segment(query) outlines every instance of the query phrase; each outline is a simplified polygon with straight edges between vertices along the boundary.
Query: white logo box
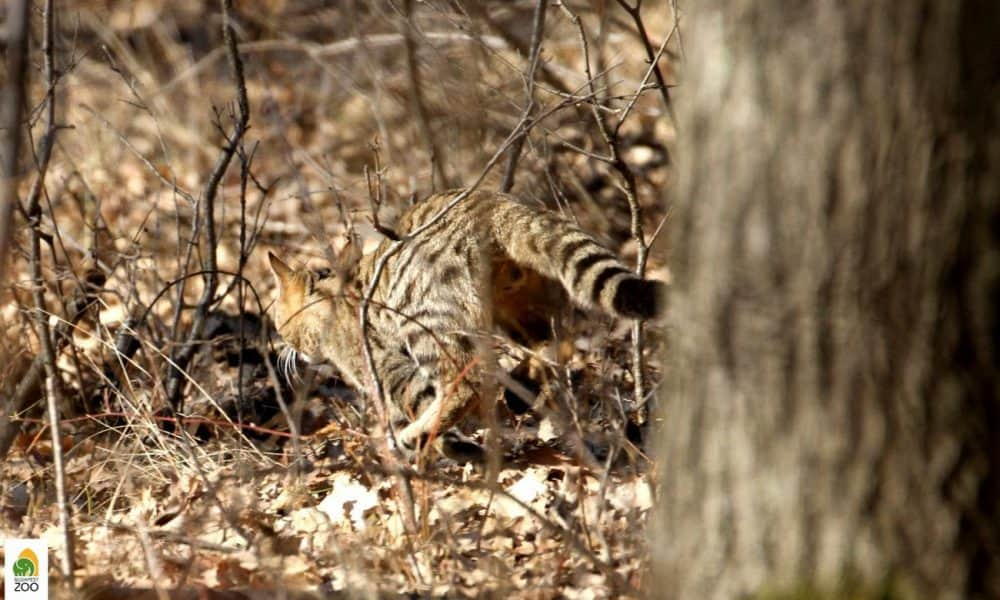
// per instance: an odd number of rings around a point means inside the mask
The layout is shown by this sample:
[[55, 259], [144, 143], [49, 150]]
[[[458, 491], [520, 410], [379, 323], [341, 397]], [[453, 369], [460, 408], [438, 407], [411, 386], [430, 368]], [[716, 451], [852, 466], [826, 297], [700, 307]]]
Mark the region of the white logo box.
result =
[[8, 600], [44, 600], [48, 598], [48, 547], [42, 539], [7, 539], [3, 541], [4, 551], [4, 565], [3, 569], [4, 591], [4, 597]]

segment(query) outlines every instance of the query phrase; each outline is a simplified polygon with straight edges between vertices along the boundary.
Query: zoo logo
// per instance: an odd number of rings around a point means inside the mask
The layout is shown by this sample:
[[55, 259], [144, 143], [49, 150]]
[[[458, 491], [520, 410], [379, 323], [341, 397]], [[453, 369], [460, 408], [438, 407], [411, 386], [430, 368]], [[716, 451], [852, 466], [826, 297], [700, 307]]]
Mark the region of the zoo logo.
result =
[[39, 570], [39, 562], [35, 553], [29, 548], [25, 548], [19, 555], [17, 559], [12, 566], [13, 575], [16, 577], [34, 577], [38, 576]]
[[40, 539], [6, 539], [4, 543], [4, 560], [5, 564], [3, 570], [4, 577], [3, 596], [11, 600], [41, 600], [48, 597], [48, 578], [47, 567], [48, 549], [46, 543]]

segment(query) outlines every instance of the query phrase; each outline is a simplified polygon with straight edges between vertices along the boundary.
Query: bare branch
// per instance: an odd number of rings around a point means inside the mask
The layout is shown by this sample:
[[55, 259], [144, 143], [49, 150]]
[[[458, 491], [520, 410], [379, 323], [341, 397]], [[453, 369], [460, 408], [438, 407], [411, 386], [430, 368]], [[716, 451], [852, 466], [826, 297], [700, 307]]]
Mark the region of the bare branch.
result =
[[183, 378], [181, 373], [190, 362], [198, 348], [197, 340], [201, 337], [210, 306], [214, 303], [218, 283], [217, 250], [218, 243], [215, 225], [215, 201], [221, 181], [248, 128], [249, 122], [249, 105], [242, 63], [238, 50], [235, 34], [231, 20], [232, 0], [222, 0], [223, 26], [224, 41], [237, 93], [237, 107], [233, 131], [206, 182], [201, 199], [204, 223], [204, 289], [196, 307], [194, 319], [186, 342], [181, 351], [172, 357], [172, 366], [166, 389], [170, 405], [176, 409], [180, 406]]
[[400, 236], [392, 229], [382, 224], [379, 217], [380, 208], [386, 198], [383, 191], [384, 183], [382, 179], [383, 173], [380, 155], [380, 147], [376, 138], [370, 145], [373, 154], [374, 164], [374, 179], [370, 170], [366, 164], [363, 169], [367, 187], [371, 213], [370, 221], [376, 231], [393, 241], [400, 241]]
[[196, 204], [195, 198], [187, 191], [176, 183], [176, 181], [166, 178], [146, 156], [142, 154], [122, 132], [118, 130], [102, 115], [85, 105], [81, 105], [83, 109], [99, 120], [111, 131], [115, 134], [126, 148], [146, 167], [149, 172], [175, 193], [181, 196], [192, 205]]
[[[53, 334], [56, 354], [69, 337], [70, 329], [84, 316], [97, 300], [96, 293], [104, 283], [104, 274], [98, 270], [93, 270], [85, 277], [82, 285], [73, 292], [66, 319], [59, 321]], [[39, 354], [35, 358], [17, 386], [12, 398], [7, 400], [10, 418], [20, 412], [35, 398], [40, 394], [45, 370], [43, 354]], [[0, 420], [0, 459], [5, 457], [20, 427], [17, 421], [8, 418]]]
[[[592, 113], [596, 124], [609, 153], [609, 163], [618, 173], [622, 183], [621, 189], [625, 194], [631, 217], [631, 234], [637, 245], [637, 256], [635, 272], [640, 277], [644, 277], [649, 248], [643, 230], [641, 207], [638, 200], [636, 183], [634, 174], [621, 155], [618, 133], [620, 128], [620, 122], [614, 129], [610, 129], [604, 115], [597, 107], [599, 101], [592, 103]], [[632, 329], [632, 358], [635, 406], [640, 407], [645, 406], [645, 361], [643, 353], [643, 320], [635, 320]], [[591, 73], [589, 43], [580, 17], [565, 3], [560, 3], [562, 8], [577, 27], [584, 61], [585, 70], [592, 94], [596, 95], [594, 76]], [[635, 10], [637, 15], [642, 2], [638, 2], [634, 8], [625, 5], [627, 10]]]
[[[617, 0], [618, 3], [632, 18], [645, 51], [647, 59], [650, 63], [650, 67], [656, 79], [664, 105], [675, 127], [677, 121], [669, 91], [659, 66], [658, 61], [666, 44], [666, 40], [662, 45], [659, 51], [654, 51], [654, 47], [650, 39], [641, 16], [641, 1], [637, 1], [635, 6], [630, 6], [626, 0]], [[671, 32], [668, 36], [668, 40], [678, 28], [678, 17], [676, 4], [672, 4], [673, 10], [674, 25]]]
[[490, 481], [473, 479], [459, 481], [434, 471], [418, 471], [405, 467], [401, 473], [409, 478], [448, 483], [473, 489], [487, 490], [502, 497], [516, 505], [539, 522], [544, 529], [566, 541], [571, 547], [604, 575], [615, 594], [639, 595], [632, 585], [615, 570], [614, 566], [603, 561], [575, 534], [537, 510], [504, 488], [493, 485]]
[[[311, 59], [317, 62], [321, 59], [335, 57], [361, 50], [365, 52], [405, 44], [405, 35], [398, 33], [382, 33], [361, 35], [325, 44], [319, 44], [297, 39], [269, 39], [252, 41], [241, 44], [243, 55], [293, 51], [305, 53]], [[158, 89], [156, 95], [166, 94], [174, 89], [182, 82], [198, 75], [209, 68], [224, 55], [224, 48], [216, 48]], [[497, 36], [475, 37], [462, 32], [443, 31], [445, 32], [422, 32], [421, 37], [431, 40], [446, 43], [471, 42], [478, 41], [494, 49], [500, 49], [509, 46], [508, 41]]]
[[406, 20], [403, 26], [404, 30], [407, 71], [412, 98], [413, 109], [416, 115], [419, 134], [428, 147], [432, 172], [431, 188], [436, 190], [435, 179], [445, 189], [451, 188], [451, 184], [444, 168], [444, 164], [447, 160], [430, 126], [429, 119], [423, 94], [423, 88], [416, 57], [415, 27], [413, 15], [413, 0], [404, 0], [404, 12]]
[[[535, 107], [534, 93], [535, 89], [535, 74], [538, 67], [541, 45], [544, 33], [547, 0], [537, 0], [534, 13], [530, 54], [528, 61], [528, 67], [525, 75], [526, 83], [526, 93], [527, 103], [521, 117], [521, 121], [528, 121]], [[500, 191], [505, 193], [510, 191], [514, 184], [517, 166], [527, 133], [527, 131], [515, 140], [511, 148]]]
[[[480, 0], [476, 0], [469, 3], [469, 8], [472, 13], [486, 23], [488, 27], [496, 32], [506, 45], [512, 48], [522, 55], [531, 56], [531, 49], [525, 46], [521, 40], [503, 24], [491, 16], [488, 9]], [[557, 94], [569, 94], [571, 90], [555, 72], [550, 64], [543, 62], [539, 66], [541, 77]], [[487, 42], [492, 41], [484, 37], [482, 41]]]
[[44, 116], [44, 131], [37, 157], [37, 173], [29, 193], [27, 211], [31, 233], [29, 247], [35, 322], [45, 376], [45, 395], [49, 419], [55, 475], [55, 482], [60, 525], [64, 540], [64, 549], [60, 558], [65, 583], [71, 591], [75, 589], [74, 574], [74, 540], [70, 527], [69, 506], [67, 502], [59, 420], [60, 394], [61, 385], [56, 365], [56, 353], [48, 321], [49, 313], [45, 305], [45, 282], [43, 276], [41, 249], [41, 231], [42, 211], [40, 199], [44, 192], [45, 182], [57, 128], [55, 122], [56, 106], [53, 27], [53, 0], [46, 0], [43, 21], [43, 68], [47, 92]]
[[[622, 112], [615, 130], [616, 135], [627, 119], [638, 100], [642, 92], [646, 89], [651, 75], [658, 70], [657, 66], [659, 58], [661, 57], [670, 41], [678, 30], [676, 22], [671, 31], [661, 44], [643, 78], [635, 92]], [[669, 104], [666, 108], [670, 109]]]

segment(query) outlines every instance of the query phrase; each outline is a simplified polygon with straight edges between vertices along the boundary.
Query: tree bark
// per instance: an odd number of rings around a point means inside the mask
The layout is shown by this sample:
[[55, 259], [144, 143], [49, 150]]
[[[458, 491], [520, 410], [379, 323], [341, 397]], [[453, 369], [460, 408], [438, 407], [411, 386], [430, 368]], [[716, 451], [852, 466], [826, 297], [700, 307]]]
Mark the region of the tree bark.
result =
[[17, 185], [22, 133], [22, 122], [28, 75], [28, 42], [30, 19], [30, 9], [28, 0], [13, 0], [7, 3], [3, 32], [4, 40], [4, 56], [6, 64], [5, 83], [0, 86], [0, 169], [0, 285], [4, 284], [7, 265], [7, 258], [12, 236], [13, 207], [17, 201]]
[[760, 2], [756, 0], [706, 0], [690, 3], [682, 22], [686, 76], [677, 91], [680, 174], [667, 256], [674, 272], [667, 361], [671, 367], [662, 397], [659, 453], [661, 485], [654, 550], [657, 597], [734, 598], [749, 594], [846, 593], [934, 598], [1000, 597], [1000, 448], [990, 437], [1000, 430], [1000, 224], [1000, 180], [998, 3], [992, 0], [954, 1]]

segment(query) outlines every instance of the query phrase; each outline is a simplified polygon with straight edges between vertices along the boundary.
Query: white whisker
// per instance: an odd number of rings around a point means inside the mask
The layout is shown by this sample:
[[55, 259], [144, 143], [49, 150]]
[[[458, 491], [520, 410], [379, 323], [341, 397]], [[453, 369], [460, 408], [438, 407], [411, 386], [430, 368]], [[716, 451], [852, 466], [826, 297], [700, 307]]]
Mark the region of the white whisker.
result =
[[287, 345], [279, 351], [277, 363], [278, 371], [284, 378], [289, 383], [299, 382], [303, 381], [299, 373], [298, 366], [299, 353], [292, 347]]
[[299, 382], [303, 381], [298, 369], [298, 353], [295, 349], [291, 349], [289, 363], [289, 369], [291, 376], [295, 380]]

